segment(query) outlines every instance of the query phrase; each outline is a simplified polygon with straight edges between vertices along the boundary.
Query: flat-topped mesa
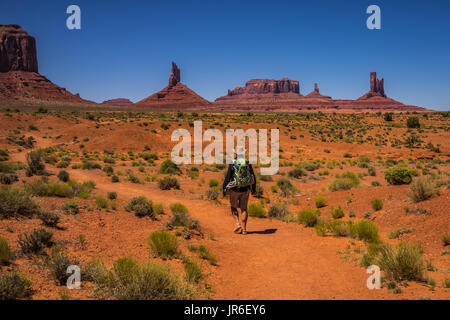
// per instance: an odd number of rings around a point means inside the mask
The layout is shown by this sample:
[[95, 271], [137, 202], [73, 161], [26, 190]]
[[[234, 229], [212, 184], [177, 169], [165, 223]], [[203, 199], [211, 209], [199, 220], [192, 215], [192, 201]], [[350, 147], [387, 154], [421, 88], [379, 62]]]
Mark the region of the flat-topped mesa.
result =
[[176, 62], [172, 62], [172, 70], [169, 79], [169, 86], [176, 86], [180, 81], [180, 70], [178, 67], [175, 63]]
[[284, 78], [280, 80], [266, 79], [253, 79], [248, 81], [245, 85], [245, 87], [237, 87], [233, 90], [228, 90], [228, 96], [232, 96], [244, 94], [266, 94], [271, 93], [275, 94], [282, 93], [293, 93], [300, 94], [299, 85], [299, 81], [293, 80], [286, 78]]
[[31, 36], [18, 25], [12, 24], [10, 25], [0, 24], [0, 72], [19, 71], [34, 72], [38, 73], [38, 65], [36, 49], [36, 43], [34, 37]]

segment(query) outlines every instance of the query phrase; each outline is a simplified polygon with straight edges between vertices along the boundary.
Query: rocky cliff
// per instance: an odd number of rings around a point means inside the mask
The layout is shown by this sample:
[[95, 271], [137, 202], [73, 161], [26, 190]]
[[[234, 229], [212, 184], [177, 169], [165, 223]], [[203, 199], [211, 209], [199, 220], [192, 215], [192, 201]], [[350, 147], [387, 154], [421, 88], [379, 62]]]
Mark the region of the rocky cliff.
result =
[[414, 106], [407, 106], [386, 96], [384, 89], [384, 78], [377, 78], [375, 72], [370, 72], [370, 91], [356, 100], [335, 100], [329, 96], [322, 95], [316, 82], [314, 87], [314, 91], [305, 96], [301, 96], [299, 88], [299, 82], [285, 78], [281, 80], [255, 79], [248, 81], [244, 87], [237, 87], [233, 90], [228, 90], [228, 95], [215, 99], [215, 104], [219, 110], [239, 110], [272, 111], [337, 111], [341, 110], [346, 111], [379, 111], [383, 110], [398, 111], [424, 111], [425, 109]]
[[34, 104], [44, 102], [63, 102], [73, 104], [94, 104], [94, 102], [85, 100], [61, 87], [53, 83], [44, 76], [38, 73], [38, 65], [35, 39], [26, 33], [19, 25], [0, 25], [0, 100], [2, 103], [23, 102], [29, 102]]
[[17, 25], [0, 25], [0, 72], [17, 71], [38, 72], [38, 65], [35, 39]]

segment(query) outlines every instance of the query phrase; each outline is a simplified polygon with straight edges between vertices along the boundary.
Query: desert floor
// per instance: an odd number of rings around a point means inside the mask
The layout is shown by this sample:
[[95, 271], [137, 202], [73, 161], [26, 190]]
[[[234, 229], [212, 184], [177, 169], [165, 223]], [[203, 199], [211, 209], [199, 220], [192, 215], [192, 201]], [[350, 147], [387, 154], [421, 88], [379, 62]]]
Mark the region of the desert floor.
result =
[[[96, 186], [86, 199], [49, 196], [33, 197], [43, 210], [57, 213], [61, 218], [57, 228], [44, 226], [40, 219], [19, 217], [0, 220], [0, 237], [6, 238], [17, 254], [11, 263], [0, 267], [2, 273], [15, 270], [30, 279], [33, 292], [29, 299], [96, 299], [95, 284], [83, 281], [81, 290], [68, 290], [53, 279], [45, 261], [46, 253], [39, 255], [21, 255], [18, 236], [43, 227], [51, 231], [56, 242], [63, 246], [66, 254], [84, 264], [99, 256], [109, 267], [120, 257], [129, 256], [141, 262], [152, 261], [168, 265], [181, 279], [184, 273], [182, 259], [159, 259], [151, 253], [147, 240], [152, 232], [165, 229], [171, 217], [170, 204], [180, 201], [187, 207], [191, 216], [199, 221], [201, 233], [193, 232], [186, 238], [181, 228], [168, 229], [179, 238], [181, 252], [195, 260], [201, 266], [203, 277], [197, 288], [202, 299], [450, 299], [450, 289], [443, 284], [450, 276], [450, 247], [443, 245], [442, 236], [450, 234], [450, 121], [447, 114], [431, 113], [427, 115], [395, 114], [392, 122], [385, 121], [382, 114], [273, 114], [165, 112], [81, 112], [55, 111], [44, 113], [5, 111], [0, 114], [0, 149], [8, 150], [9, 162], [27, 163], [26, 153], [41, 148], [51, 148], [45, 165], [50, 181], [56, 181], [59, 170], [68, 171], [70, 178], [82, 182], [93, 180]], [[189, 175], [189, 165], [180, 165], [182, 175], [175, 175], [181, 189], [161, 190], [157, 182], [167, 175], [158, 172], [161, 163], [170, 158], [170, 151], [176, 143], [170, 140], [171, 132], [178, 127], [192, 131], [193, 120], [202, 120], [204, 129], [215, 127], [222, 131], [227, 128], [280, 129], [281, 168], [269, 181], [259, 181], [264, 191], [260, 198], [251, 197], [249, 202], [263, 205], [267, 212], [274, 203], [285, 202], [293, 217], [292, 221], [272, 218], [249, 217], [247, 235], [234, 234], [228, 198], [208, 199], [206, 194], [211, 179], [217, 179], [221, 186], [226, 169], [219, 166], [201, 164], [198, 177]], [[382, 241], [395, 247], [401, 242], [420, 244], [427, 267], [422, 281], [404, 281], [397, 284], [398, 291], [388, 289], [385, 282], [380, 290], [369, 290], [366, 285], [368, 274], [360, 262], [368, 246], [364, 241], [348, 237], [320, 236], [315, 229], [296, 223], [298, 211], [315, 207], [316, 196], [325, 196], [328, 204], [320, 209], [320, 219], [331, 219], [331, 208], [341, 207], [345, 213], [344, 221], [370, 220], [379, 227]], [[431, 178], [439, 194], [420, 202], [412, 202], [410, 185], [389, 185], [383, 173], [399, 161], [416, 172], [417, 178]], [[165, 212], [154, 219], [136, 216], [124, 209], [132, 197], [145, 196], [155, 204], [162, 204]], [[337, 175], [349, 171], [359, 175], [360, 184], [348, 190], [330, 191], [329, 186]], [[187, 248], [191, 244], [203, 244], [217, 257], [217, 263], [212, 265]], [[111, 167], [121, 181], [114, 184], [104, 170], [79, 168], [86, 160]], [[108, 192], [116, 192], [118, 196], [114, 208], [99, 209], [96, 202], [96, 196], [106, 196]], [[274, 186], [281, 177], [289, 179], [297, 190], [293, 195], [284, 197]], [[27, 177], [24, 169], [17, 169], [18, 181], [12, 185], [24, 186], [41, 177], [35, 175]], [[65, 214], [60, 207], [71, 199], [80, 204], [80, 212], [75, 215]], [[417, 115], [421, 124], [421, 129], [407, 129], [406, 119]], [[33, 148], [19, 146], [21, 136], [35, 138]], [[304, 168], [306, 175], [296, 178], [288, 175], [296, 166]], [[370, 205], [372, 199], [382, 199], [384, 208], [377, 211]], [[389, 237], [390, 232], [409, 227], [410, 231], [395, 238]], [[368, 168], [359, 159], [364, 159], [377, 172], [374, 176], [367, 174]], [[142, 153], [155, 153], [158, 159], [146, 161]], [[418, 142], [406, 145], [410, 135], [418, 137]], [[65, 169], [60, 163], [63, 156], [69, 157]], [[441, 152], [429, 147], [429, 142]], [[130, 174], [137, 178], [133, 184]]]

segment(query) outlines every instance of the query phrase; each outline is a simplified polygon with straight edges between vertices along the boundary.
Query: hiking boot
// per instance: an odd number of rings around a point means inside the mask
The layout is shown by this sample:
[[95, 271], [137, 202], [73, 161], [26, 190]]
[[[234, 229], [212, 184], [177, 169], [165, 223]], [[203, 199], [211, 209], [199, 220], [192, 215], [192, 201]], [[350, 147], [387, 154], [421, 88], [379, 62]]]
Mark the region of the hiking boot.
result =
[[246, 235], [247, 233], [247, 231], [246, 230], [242, 230], [242, 235]]

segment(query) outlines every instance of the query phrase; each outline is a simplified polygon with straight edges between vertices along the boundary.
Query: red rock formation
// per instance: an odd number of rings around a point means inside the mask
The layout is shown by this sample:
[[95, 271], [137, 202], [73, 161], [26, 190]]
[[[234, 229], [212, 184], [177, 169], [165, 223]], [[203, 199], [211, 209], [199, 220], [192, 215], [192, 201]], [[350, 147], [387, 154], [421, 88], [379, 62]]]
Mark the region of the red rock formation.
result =
[[28, 101], [32, 102], [45, 101], [53, 101], [73, 103], [95, 103], [83, 99], [76, 95], [74, 95], [65, 89], [53, 83], [45, 77], [37, 73], [21, 71], [12, 71], [4, 73], [0, 73], [0, 101]]
[[124, 98], [118, 98], [116, 99], [112, 99], [104, 101], [100, 104], [104, 104], [118, 106], [129, 106], [133, 104], [133, 102], [128, 99]]
[[54, 84], [45, 77], [37, 73], [38, 67], [35, 39], [29, 35], [17, 25], [0, 25], [0, 101], [4, 102], [19, 101], [37, 103], [41, 101], [49, 101], [73, 103], [77, 104], [84, 103], [94, 104], [94, 102], [88, 101], [80, 98], [79, 94], [73, 95], [65, 89]]
[[[384, 88], [384, 79], [376, 79], [376, 73], [372, 72], [370, 76], [370, 90], [368, 93], [356, 100], [333, 100], [331, 97], [320, 94], [317, 83], [315, 86], [314, 91], [305, 96], [299, 95], [298, 82], [287, 79], [280, 80], [285, 82], [282, 86], [275, 80], [267, 80], [261, 79], [251, 80], [247, 82], [245, 87], [237, 87], [233, 90], [229, 90], [227, 96], [220, 97], [215, 100], [215, 105], [217, 109], [224, 110], [235, 110], [276, 111], [355, 111], [423, 111], [427, 109], [414, 106], [406, 106], [399, 102], [389, 98], [385, 95]], [[295, 84], [290, 86], [289, 82]]]
[[180, 78], [180, 70], [176, 64], [174, 63], [176, 62], [172, 62], [172, 71], [169, 78], [169, 86], [175, 86], [181, 81]]
[[38, 72], [38, 66], [35, 39], [29, 35], [17, 25], [0, 25], [0, 72], [19, 71]]
[[331, 100], [333, 99], [329, 96], [327, 96], [320, 94], [318, 86], [317, 82], [316, 84], [315, 82], [314, 91], [305, 96], [306, 98], [315, 99]]
[[247, 82], [244, 87], [237, 87], [233, 90], [228, 90], [228, 96], [233, 96], [245, 94], [272, 94], [287, 93], [291, 92], [294, 93], [299, 94], [299, 82], [297, 81], [286, 78], [280, 80], [266, 79], [253, 79]]
[[211, 103], [200, 96], [180, 82], [180, 70], [174, 62], [172, 62], [172, 71], [169, 78], [169, 85], [160, 91], [136, 103], [136, 106], [144, 107], [168, 109], [198, 109], [210, 105]]

